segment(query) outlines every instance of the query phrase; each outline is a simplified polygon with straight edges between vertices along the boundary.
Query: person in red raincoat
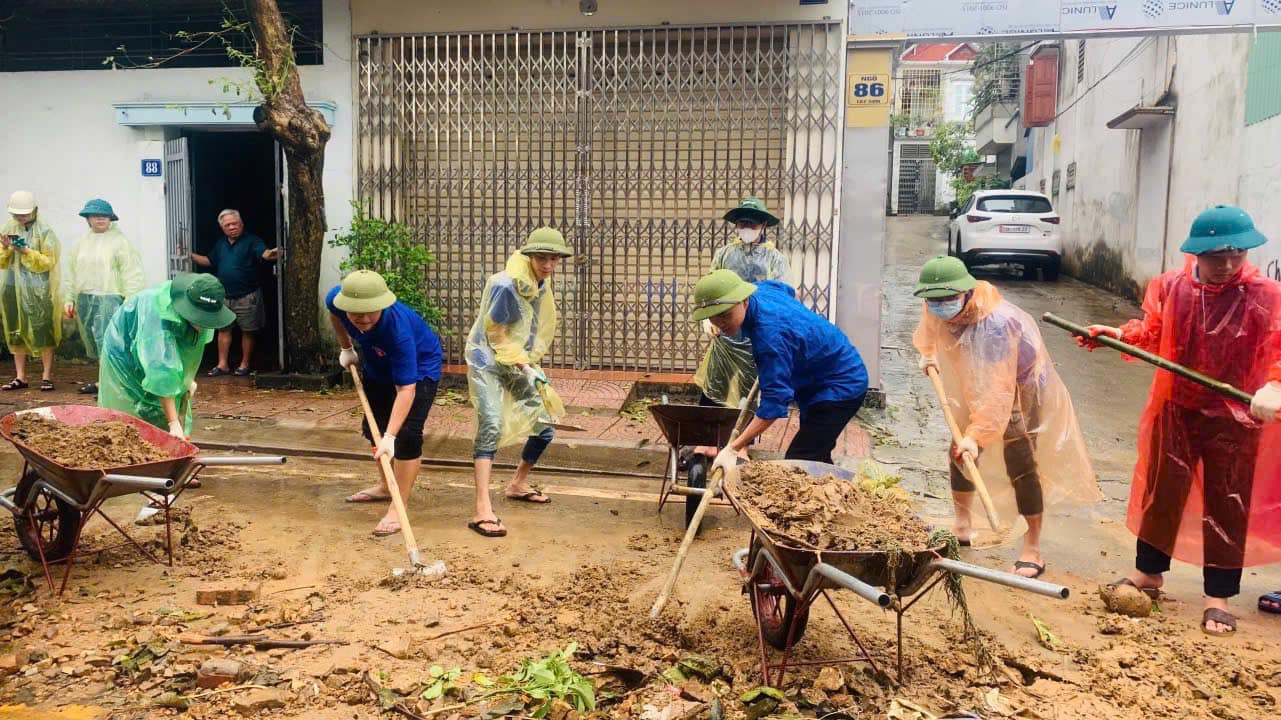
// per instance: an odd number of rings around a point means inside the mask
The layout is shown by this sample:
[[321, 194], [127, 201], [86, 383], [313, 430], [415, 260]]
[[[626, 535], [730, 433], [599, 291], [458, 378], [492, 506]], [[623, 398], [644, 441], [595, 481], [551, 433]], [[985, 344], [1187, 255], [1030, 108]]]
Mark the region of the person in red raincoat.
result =
[[[1204, 593], [1203, 631], [1214, 636], [1236, 631], [1236, 618], [1228, 610], [1228, 599], [1240, 593], [1241, 568], [1281, 561], [1281, 425], [1276, 422], [1281, 405], [1281, 284], [1268, 278], [1246, 260], [1246, 251], [1267, 242], [1243, 210], [1221, 205], [1203, 212], [1195, 219], [1181, 250], [1191, 256], [1183, 268], [1165, 273], [1150, 283], [1143, 305], [1145, 316], [1119, 328], [1091, 325], [1090, 334], [1111, 336], [1254, 394], [1249, 406], [1164, 370], [1157, 370], [1139, 428], [1138, 453], [1126, 523], [1137, 538], [1135, 570], [1116, 584], [1130, 584], [1156, 598], [1172, 557], [1203, 567]], [[1097, 341], [1082, 340], [1083, 347], [1097, 347]]]

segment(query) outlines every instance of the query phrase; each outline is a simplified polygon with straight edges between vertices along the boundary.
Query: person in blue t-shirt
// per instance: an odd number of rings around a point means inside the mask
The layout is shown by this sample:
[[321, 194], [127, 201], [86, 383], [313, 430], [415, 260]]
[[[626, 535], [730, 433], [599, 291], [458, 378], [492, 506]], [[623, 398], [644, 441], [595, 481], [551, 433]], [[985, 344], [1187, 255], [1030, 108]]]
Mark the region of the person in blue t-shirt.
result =
[[[379, 273], [360, 269], [350, 274], [325, 296], [332, 326], [341, 348], [339, 362], [345, 371], [359, 359], [363, 370], [364, 386], [371, 410], [382, 436], [374, 451], [374, 458], [391, 455], [393, 469], [402, 499], [407, 502], [421, 465], [424, 426], [436, 393], [442, 366], [442, 352], [439, 339], [417, 313], [398, 301]], [[347, 497], [347, 503], [387, 502], [391, 496], [382, 482]], [[390, 507], [373, 531], [374, 536], [393, 535], [402, 529], [394, 507]], [[367, 422], [361, 424], [364, 436], [372, 442], [372, 434]]]
[[754, 419], [727, 449], [738, 454], [777, 420], [786, 417], [793, 402], [799, 407], [800, 428], [787, 449], [786, 458], [832, 463], [832, 452], [840, 435], [862, 405], [868, 388], [868, 374], [859, 353], [840, 329], [798, 301], [794, 289], [779, 281], [746, 282], [731, 270], [719, 269], [701, 278], [694, 289], [694, 321], [708, 319], [725, 336], [741, 332], [750, 340], [761, 394]]
[[246, 233], [244, 223], [239, 212], [234, 209], [225, 209], [218, 214], [218, 223], [224, 234], [209, 250], [207, 256], [192, 252], [191, 259], [197, 265], [209, 268], [225, 287], [227, 295], [226, 304], [236, 315], [236, 326], [240, 327], [242, 356], [239, 366], [233, 371], [228, 363], [233, 339], [233, 327], [229, 326], [218, 332], [218, 364], [206, 374], [211, 377], [226, 375], [250, 376], [256, 334], [266, 326], [265, 300], [259, 284], [258, 273], [261, 263], [274, 262], [279, 258], [279, 248], [267, 248], [263, 240], [252, 233]]

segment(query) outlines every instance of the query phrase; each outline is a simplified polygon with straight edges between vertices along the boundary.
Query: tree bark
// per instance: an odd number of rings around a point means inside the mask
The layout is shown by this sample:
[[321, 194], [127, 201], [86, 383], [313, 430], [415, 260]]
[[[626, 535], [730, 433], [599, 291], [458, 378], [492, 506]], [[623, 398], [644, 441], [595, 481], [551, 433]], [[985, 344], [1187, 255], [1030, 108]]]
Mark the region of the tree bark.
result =
[[324, 149], [331, 133], [321, 114], [306, 104], [292, 50], [291, 35], [275, 0], [245, 0], [258, 58], [265, 66], [266, 76], [284, 81], [276, 88], [260, 87], [265, 97], [258, 119], [259, 128], [271, 134], [284, 148], [287, 163], [288, 189], [288, 238], [282, 258], [285, 289], [285, 316], [280, 320], [286, 343], [286, 369], [295, 372], [316, 372], [324, 367], [319, 319], [319, 273], [326, 229], [323, 183]]

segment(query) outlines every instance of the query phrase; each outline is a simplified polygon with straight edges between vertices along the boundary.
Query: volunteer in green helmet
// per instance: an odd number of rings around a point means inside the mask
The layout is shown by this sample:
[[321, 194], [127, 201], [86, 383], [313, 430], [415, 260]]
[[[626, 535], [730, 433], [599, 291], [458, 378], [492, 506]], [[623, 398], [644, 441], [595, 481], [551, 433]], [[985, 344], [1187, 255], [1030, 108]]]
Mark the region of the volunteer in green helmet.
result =
[[8, 204], [9, 219], [0, 229], [0, 313], [6, 344], [14, 356], [16, 378], [0, 387], [3, 392], [29, 388], [26, 378], [26, 360], [29, 353], [39, 353], [42, 363], [41, 391], [50, 391], [55, 388], [51, 377], [54, 352], [61, 340], [61, 295], [59, 291], [59, 269], [60, 244], [53, 230], [41, 219], [34, 194], [28, 191], [19, 191], [12, 194]]
[[962, 545], [970, 545], [974, 535], [971, 518], [976, 486], [962, 471], [962, 454], [968, 454], [977, 464], [1000, 517], [1023, 516], [1027, 526], [1023, 546], [1012, 572], [1028, 577], [1038, 577], [1046, 571], [1040, 543], [1045, 505], [1069, 502], [1092, 502], [1101, 498], [1068, 392], [1059, 378], [1032, 317], [1002, 297], [995, 285], [972, 278], [961, 259], [937, 256], [923, 266], [914, 295], [922, 299], [921, 317], [913, 337], [922, 371], [936, 368], [942, 381], [947, 402], [964, 436], [952, 449], [949, 468], [955, 512], [954, 531]]
[[[1212, 635], [1229, 635], [1237, 630], [1237, 619], [1229, 610], [1229, 599], [1239, 594], [1243, 568], [1281, 562], [1281, 422], [1281, 285], [1247, 261], [1247, 251], [1268, 242], [1244, 210], [1222, 204], [1198, 214], [1181, 249], [1188, 257], [1186, 264], [1151, 281], [1143, 303], [1144, 317], [1117, 327], [1091, 325], [1090, 334], [1114, 337], [1253, 394], [1248, 406], [1161, 369], [1154, 375], [1150, 397], [1139, 424], [1138, 457], [1132, 481], [1126, 527], [1137, 537], [1135, 569], [1116, 583], [1133, 585], [1156, 596], [1173, 558], [1203, 567], [1203, 632]], [[1277, 610], [1265, 595], [1258, 605], [1266, 611]], [[1084, 347], [1097, 347], [1097, 341], [1082, 339]]]
[[511, 255], [504, 270], [489, 278], [482, 293], [480, 310], [467, 338], [466, 352], [469, 391], [476, 416], [474, 450], [475, 512], [467, 527], [485, 537], [504, 537], [508, 532], [493, 510], [489, 490], [493, 459], [498, 448], [525, 438], [520, 464], [504, 492], [509, 500], [545, 504], [552, 500], [528, 484], [529, 474], [553, 438], [551, 423], [564, 414], [564, 406], [539, 366], [556, 334], [557, 314], [552, 278], [562, 260], [573, 255], [562, 234], [551, 227], [534, 229], [523, 246]]
[[[738, 206], [726, 212], [722, 219], [734, 226], [735, 240], [718, 250], [713, 257], [711, 270], [729, 269], [745, 281], [786, 280], [788, 269], [787, 257], [766, 237], [766, 229], [778, 226], [781, 221], [768, 211], [762, 200], [750, 195]], [[703, 392], [699, 404], [736, 406], [755, 381], [756, 373], [749, 341], [740, 335], [724, 337], [708, 319], [702, 322], [703, 331], [712, 339], [708, 350], [695, 374], [695, 382]]]
[[[65, 302], [64, 310], [67, 317], [76, 319], [79, 334], [87, 356], [96, 361], [99, 357], [99, 349], [113, 315], [126, 299], [144, 289], [145, 277], [140, 254], [120, 230], [117, 223], [118, 218], [110, 204], [103, 199], [91, 199], [78, 214], [86, 219], [88, 229], [67, 254], [65, 262], [66, 280], [63, 290]], [[99, 389], [97, 383], [88, 383], [81, 388], [80, 393], [93, 394]]]
[[798, 301], [794, 289], [779, 281], [746, 282], [731, 270], [721, 269], [704, 276], [695, 286], [693, 320], [709, 320], [723, 335], [742, 335], [749, 341], [758, 376], [760, 398], [753, 421], [718, 457], [717, 463], [736, 461], [728, 453], [739, 453], [776, 421], [788, 417], [790, 404], [799, 408], [799, 427], [786, 452], [786, 458], [832, 463], [832, 453], [842, 432], [861, 406], [868, 387], [868, 373], [857, 350], [839, 328]]
[[99, 406], [125, 412], [166, 430], [177, 438], [190, 435], [193, 396], [196, 390], [195, 376], [207, 344], [213, 339], [214, 331], [231, 323], [235, 318], [234, 313], [225, 307], [225, 293], [220, 282], [213, 275], [184, 273], [156, 287], [144, 290], [128, 298], [111, 319], [99, 350]]

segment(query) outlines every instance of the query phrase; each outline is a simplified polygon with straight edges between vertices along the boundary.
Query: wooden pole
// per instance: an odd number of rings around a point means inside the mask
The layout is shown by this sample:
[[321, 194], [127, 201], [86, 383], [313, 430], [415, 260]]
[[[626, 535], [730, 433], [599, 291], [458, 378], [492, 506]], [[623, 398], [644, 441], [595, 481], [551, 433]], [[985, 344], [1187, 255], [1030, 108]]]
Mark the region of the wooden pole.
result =
[[[689, 550], [714, 496], [718, 494], [725, 478], [726, 468], [715, 464], [709, 476], [709, 482], [691, 519], [669, 575], [649, 614], [651, 619], [658, 617], [671, 595]], [[759, 380], [752, 387], [742, 407], [738, 418], [730, 437], [730, 443], [737, 439], [747, 425], [747, 420], [752, 414], [750, 409], [759, 393]], [[738, 472], [735, 467], [732, 472]]]
[[[975, 486], [991, 527], [995, 530], [1001, 527], [999, 518], [987, 488], [976, 465], [975, 460], [967, 451], [961, 454], [964, 469]], [[964, 437], [950, 409], [943, 384], [936, 368], [931, 366], [927, 370], [927, 374], [932, 384], [952, 436], [953, 443], [958, 444]]]

